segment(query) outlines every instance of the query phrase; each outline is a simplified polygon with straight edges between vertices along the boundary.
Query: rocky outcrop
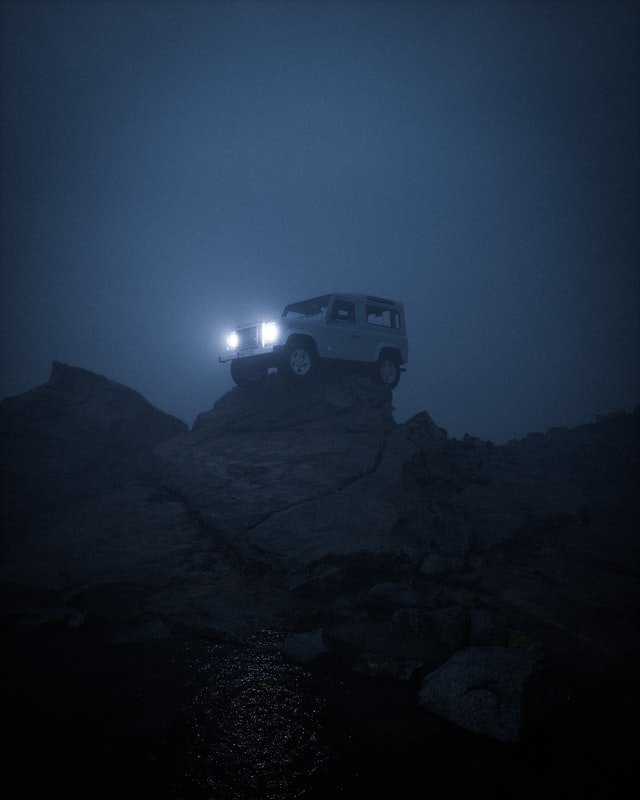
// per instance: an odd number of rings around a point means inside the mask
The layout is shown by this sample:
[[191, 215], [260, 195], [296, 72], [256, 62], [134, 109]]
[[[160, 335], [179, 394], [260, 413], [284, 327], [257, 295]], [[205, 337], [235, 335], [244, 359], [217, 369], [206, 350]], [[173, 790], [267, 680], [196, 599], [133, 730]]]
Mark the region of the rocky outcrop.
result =
[[539, 485], [490, 443], [477, 440], [451, 441], [424, 411], [402, 426], [392, 423], [391, 393], [365, 378], [349, 378], [299, 388], [273, 375], [258, 392], [236, 388], [223, 397], [209, 413], [200, 415], [192, 431], [155, 447], [158, 481], [200, 514], [201, 521], [223, 535], [228, 534], [235, 548], [273, 570], [284, 569], [298, 584], [306, 570], [313, 583], [316, 564], [327, 558], [347, 557], [360, 552], [402, 554], [425, 561], [425, 570], [449, 569], [453, 560], [462, 565], [474, 544], [485, 547], [509, 538], [534, 512]]
[[2, 442], [2, 486], [4, 508], [20, 506], [22, 514], [33, 514], [43, 510], [66, 507], [71, 502], [93, 497], [131, 480], [149, 476], [152, 465], [151, 451], [155, 444], [188, 429], [185, 423], [155, 408], [134, 390], [89, 371], [55, 362], [47, 383], [19, 396], [3, 399], [0, 411], [0, 434]]
[[516, 742], [529, 721], [523, 699], [539, 669], [629, 672], [639, 649], [636, 631], [638, 544], [638, 413], [613, 415], [575, 429], [556, 429], [499, 447], [471, 436], [452, 440], [424, 411], [401, 425], [393, 421], [392, 393], [362, 376], [339, 374], [305, 385], [290, 384], [274, 374], [257, 390], [234, 388], [198, 417], [193, 429], [152, 407], [136, 392], [85, 370], [54, 364], [49, 382], [19, 397], [2, 401], [1, 417], [4, 521], [2, 583], [44, 593], [48, 609], [15, 591], [4, 613], [15, 627], [69, 626], [100, 618], [114, 643], [191, 634], [211, 641], [240, 643], [266, 627], [286, 633], [283, 656], [294, 663], [333, 665], [358, 675], [418, 683], [421, 707], [469, 730], [505, 742]]

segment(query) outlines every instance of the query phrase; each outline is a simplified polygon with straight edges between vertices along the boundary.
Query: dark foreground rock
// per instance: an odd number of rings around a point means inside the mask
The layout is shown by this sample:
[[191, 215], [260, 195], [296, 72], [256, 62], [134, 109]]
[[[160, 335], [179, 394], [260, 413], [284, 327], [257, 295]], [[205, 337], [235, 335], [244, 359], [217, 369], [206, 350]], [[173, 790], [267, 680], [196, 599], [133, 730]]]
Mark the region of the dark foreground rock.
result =
[[637, 744], [639, 411], [605, 416], [592, 424], [534, 434], [500, 447], [472, 436], [452, 440], [424, 411], [400, 426], [393, 421], [392, 394], [361, 376], [329, 373], [310, 385], [292, 385], [272, 375], [257, 393], [236, 387], [200, 416], [192, 429], [153, 407], [134, 391], [87, 371], [55, 363], [48, 384], [2, 402], [2, 626], [5, 649], [5, 768], [32, 782], [49, 775], [72, 796], [110, 796], [125, 779], [142, 792], [168, 797], [408, 796], [417, 775], [456, 788], [504, 788], [522, 797], [522, 783], [544, 791], [550, 778], [568, 789], [614, 787], [629, 773]]

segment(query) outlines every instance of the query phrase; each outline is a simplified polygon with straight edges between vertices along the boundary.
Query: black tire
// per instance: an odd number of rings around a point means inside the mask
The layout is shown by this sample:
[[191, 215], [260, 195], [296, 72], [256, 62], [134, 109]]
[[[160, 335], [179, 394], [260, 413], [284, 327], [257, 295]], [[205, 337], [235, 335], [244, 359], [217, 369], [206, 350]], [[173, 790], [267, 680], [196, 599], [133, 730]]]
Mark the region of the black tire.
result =
[[399, 383], [401, 375], [400, 362], [397, 356], [393, 354], [383, 353], [375, 365], [373, 375], [375, 382], [391, 389], [395, 388]]
[[256, 358], [240, 358], [232, 361], [230, 369], [231, 377], [238, 386], [245, 387], [250, 387], [259, 385], [265, 380], [268, 371], [266, 365]]
[[314, 345], [310, 342], [306, 340], [298, 340], [288, 345], [283, 355], [279, 369], [287, 379], [299, 381], [308, 379], [310, 376], [315, 374], [317, 366], [317, 356]]

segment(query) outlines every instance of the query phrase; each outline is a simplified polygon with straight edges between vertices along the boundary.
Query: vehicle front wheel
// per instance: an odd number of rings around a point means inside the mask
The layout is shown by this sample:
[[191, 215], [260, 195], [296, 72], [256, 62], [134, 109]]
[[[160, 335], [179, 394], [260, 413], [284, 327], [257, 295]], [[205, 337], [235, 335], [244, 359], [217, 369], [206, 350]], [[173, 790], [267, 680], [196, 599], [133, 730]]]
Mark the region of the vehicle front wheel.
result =
[[261, 384], [267, 376], [268, 369], [259, 359], [249, 358], [240, 358], [231, 362], [230, 372], [232, 378], [237, 385], [243, 387], [249, 387]]
[[392, 389], [396, 387], [400, 381], [401, 373], [400, 364], [397, 358], [387, 355], [382, 355], [375, 365], [373, 375], [375, 382]]
[[305, 342], [299, 342], [288, 347], [285, 352], [280, 367], [285, 377], [292, 379], [299, 380], [305, 379], [315, 372], [317, 356], [312, 345]]

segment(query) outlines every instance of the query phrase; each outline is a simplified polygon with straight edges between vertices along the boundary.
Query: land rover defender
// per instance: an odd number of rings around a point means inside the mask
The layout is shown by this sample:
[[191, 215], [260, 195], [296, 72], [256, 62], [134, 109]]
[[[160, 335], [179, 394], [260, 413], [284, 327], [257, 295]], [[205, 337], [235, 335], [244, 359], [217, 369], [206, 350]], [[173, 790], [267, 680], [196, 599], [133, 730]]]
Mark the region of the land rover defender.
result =
[[408, 345], [403, 304], [396, 301], [363, 294], [332, 293], [286, 305], [279, 320], [266, 320], [237, 327], [226, 336], [226, 350], [218, 357], [221, 363], [230, 362], [231, 377], [238, 386], [249, 386], [259, 384], [271, 369], [277, 369], [283, 376], [292, 380], [304, 380], [316, 372], [321, 359], [332, 359], [366, 366], [374, 381], [391, 388], [396, 388], [408, 361]]

